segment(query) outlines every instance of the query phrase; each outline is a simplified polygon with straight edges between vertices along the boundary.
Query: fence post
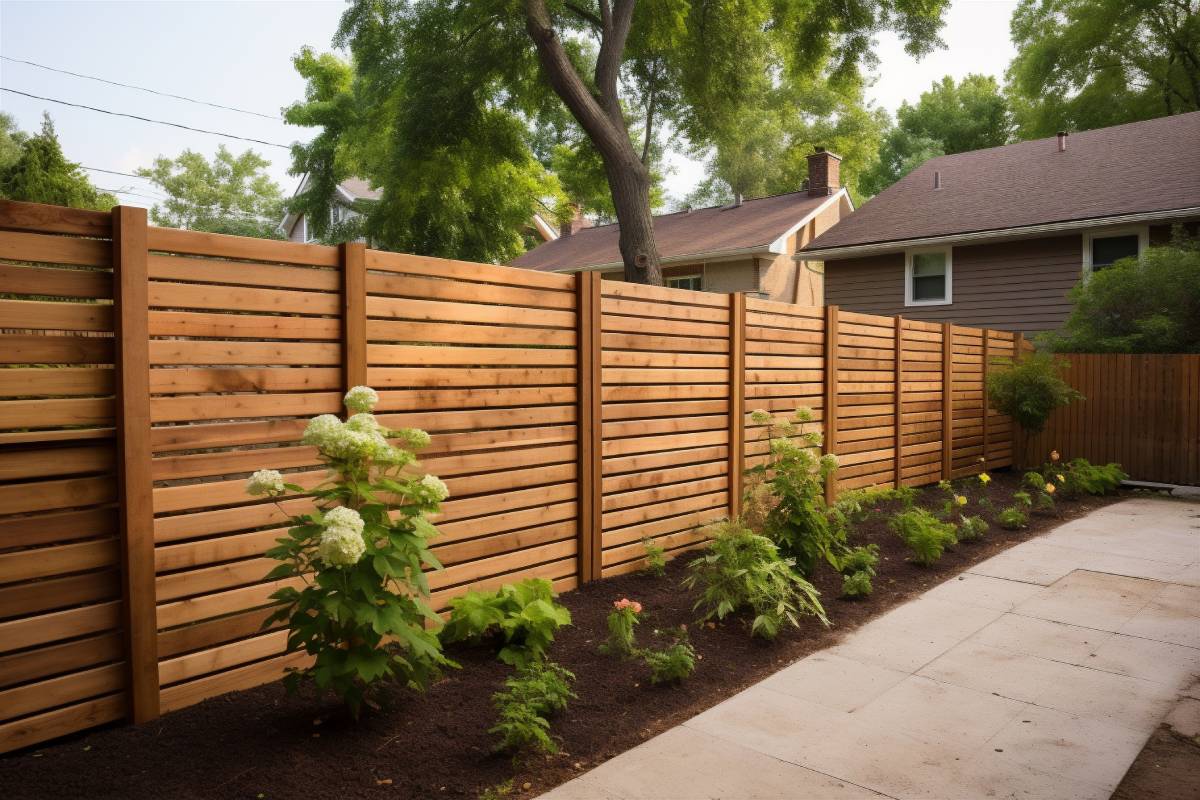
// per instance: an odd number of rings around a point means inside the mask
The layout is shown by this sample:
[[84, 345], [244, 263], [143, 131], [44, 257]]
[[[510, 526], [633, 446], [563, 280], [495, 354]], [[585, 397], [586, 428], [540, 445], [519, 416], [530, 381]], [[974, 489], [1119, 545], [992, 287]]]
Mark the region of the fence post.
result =
[[124, 643], [129, 686], [129, 709], [133, 722], [141, 723], [160, 716], [153, 520], [153, 499], [149, 373], [149, 310], [147, 210], [119, 205], [112, 210], [113, 280], [115, 321], [116, 425]]
[[745, 449], [745, 361], [746, 339], [746, 297], [744, 293], [730, 293], [729, 298], [729, 392], [729, 466], [728, 470], [729, 514], [730, 519], [736, 519], [741, 512]]
[[[1011, 449], [1014, 466], [1022, 466], [1026, 464], [1026, 456], [1029, 449], [1026, 445], [1028, 438], [1020, 434], [1020, 427], [1013, 419], [1010, 426]], [[1012, 362], [1015, 366], [1021, 359], [1024, 349], [1024, 336], [1023, 332], [1016, 332], [1013, 339], [1013, 347]]]
[[366, 282], [365, 245], [360, 242], [347, 242], [340, 245], [341, 284], [342, 289], [343, 349], [343, 381], [345, 389], [367, 384], [367, 362], [366, 305], [367, 289]]
[[601, 314], [601, 275], [595, 272], [583, 271], [576, 274], [578, 376], [577, 380], [579, 409], [578, 422], [578, 561], [581, 583], [599, 579], [602, 571], [602, 425]]
[[953, 430], [953, 323], [943, 323], [942, 328], [943, 337], [942, 364], [942, 381], [943, 385], [942, 400], [942, 452], [941, 467], [942, 479], [951, 480]]
[[982, 447], [983, 469], [987, 470], [989, 463], [989, 424], [990, 408], [987, 389], [988, 370], [990, 357], [990, 329], [984, 328], [982, 334], [981, 394], [982, 410]]
[[[833, 453], [836, 445], [836, 439], [838, 412], [837, 406], [838, 386], [838, 343], [839, 309], [838, 305], [827, 305], [825, 313], [825, 372], [823, 417], [824, 421], [823, 454]], [[836, 477], [832, 474], [826, 482], [825, 491], [826, 501], [831, 504], [836, 494]]]
[[902, 410], [903, 392], [902, 388], [903, 368], [903, 318], [897, 315], [894, 320], [894, 344], [895, 348], [894, 359], [894, 475], [893, 481], [895, 488], [900, 488], [902, 484]]

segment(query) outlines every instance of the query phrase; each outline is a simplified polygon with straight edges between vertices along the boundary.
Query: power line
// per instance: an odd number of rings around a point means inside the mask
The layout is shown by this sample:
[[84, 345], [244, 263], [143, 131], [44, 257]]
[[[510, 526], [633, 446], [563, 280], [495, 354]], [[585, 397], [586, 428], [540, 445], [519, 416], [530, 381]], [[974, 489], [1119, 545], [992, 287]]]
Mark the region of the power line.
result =
[[145, 122], [157, 124], [210, 135], [214, 135], [283, 149], [290, 150], [290, 146], [248, 137], [221, 132], [197, 128], [181, 124], [133, 115], [37, 95], [5, 87], [0, 86], [0, 90], [29, 98], [97, 112], [113, 116], [123, 117]]
[[93, 167], [83, 165], [79, 165], [84, 169], [91, 171], [104, 173], [114, 175], [149, 180], [148, 177], [136, 174]]
[[151, 200], [163, 200], [167, 198], [163, 197], [157, 197], [123, 189], [108, 188], [102, 187], [95, 187], [97, 191], [115, 194], [119, 194], [133, 196]]
[[181, 100], [197, 104], [279, 121], [285, 121], [278, 115], [269, 115], [254, 111], [197, 99], [144, 87], [120, 82], [49, 66], [35, 62], [0, 55], [0, 59], [11, 62], [23, 64], [58, 73], [111, 85], [145, 92], [160, 96]]

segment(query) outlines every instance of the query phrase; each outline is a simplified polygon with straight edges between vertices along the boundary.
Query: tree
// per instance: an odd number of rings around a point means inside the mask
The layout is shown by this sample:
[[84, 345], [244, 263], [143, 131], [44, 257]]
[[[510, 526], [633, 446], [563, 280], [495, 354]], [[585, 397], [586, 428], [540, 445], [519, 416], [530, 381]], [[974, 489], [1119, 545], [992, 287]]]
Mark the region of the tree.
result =
[[929, 158], [1008, 144], [1012, 135], [1012, 123], [1008, 103], [994, 77], [971, 73], [956, 84], [952, 76], [946, 76], [921, 95], [915, 106], [904, 102], [897, 113], [897, 124], [885, 135], [877, 165], [864, 177], [862, 190], [871, 195], [882, 191]]
[[1068, 385], [1061, 374], [1070, 364], [1044, 351], [1040, 351], [1020, 358], [1015, 363], [1009, 362], [987, 375], [986, 386], [989, 405], [1017, 422], [1026, 437], [1019, 453], [1028, 453], [1030, 438], [1043, 430], [1047, 421], [1054, 410], [1084, 397]]
[[284, 212], [284, 199], [280, 188], [265, 172], [271, 163], [250, 149], [236, 156], [221, 144], [211, 162], [202, 154], [187, 149], [174, 159], [158, 156], [150, 168], [139, 168], [136, 174], [149, 179], [166, 193], [167, 199], [150, 211], [151, 220], [157, 225], [199, 231], [262, 238], [283, 238], [277, 229]]
[[1200, 244], [1177, 235], [1170, 246], [1151, 247], [1141, 258], [1123, 259], [1095, 273], [1072, 289], [1070, 296], [1073, 304], [1071, 313], [1061, 328], [1045, 337], [1045, 345], [1059, 352], [1100, 353], [1200, 353]]
[[0, 171], [6, 169], [18, 160], [22, 152], [21, 145], [25, 138], [25, 134], [19, 128], [15, 118], [11, 115], [0, 111]]
[[[871, 62], [871, 36], [886, 28], [899, 31], [911, 53], [932, 49], [947, 1], [873, 0], [794, 2], [751, 0], [696, 4], [673, 0], [486, 0], [467, 4], [447, 0], [355, 0], [343, 19], [338, 41], [348, 46], [354, 58], [357, 85], [374, 107], [386, 106], [396, 118], [389, 151], [416, 152], [412, 137], [419, 139], [423, 155], [451, 151], [480, 135], [482, 122], [498, 127], [531, 122], [563, 105], [600, 158], [620, 229], [619, 245], [629, 281], [662, 282], [652, 225], [653, 143], [668, 128], [701, 135], [738, 104], [741, 90], [764, 76], [755, 48], [766, 45], [780, 82], [824, 68], [834, 77], [856, 76], [861, 65]], [[631, 134], [640, 125], [640, 143]], [[528, 145], [528, 136], [512, 139]]]
[[1007, 73], [1016, 117], [1022, 138], [1047, 137], [1060, 130], [1084, 130], [1186, 112], [1200, 109], [1200, 0], [1023, 0], [1011, 19], [1011, 34], [1018, 51]]
[[79, 165], [65, 158], [51, 119], [48, 114], [44, 115], [40, 134], [28, 135], [16, 130], [9, 117], [5, 122], [0, 149], [10, 161], [6, 165], [0, 162], [0, 198], [106, 211], [119, 204], [117, 198], [94, 187]]

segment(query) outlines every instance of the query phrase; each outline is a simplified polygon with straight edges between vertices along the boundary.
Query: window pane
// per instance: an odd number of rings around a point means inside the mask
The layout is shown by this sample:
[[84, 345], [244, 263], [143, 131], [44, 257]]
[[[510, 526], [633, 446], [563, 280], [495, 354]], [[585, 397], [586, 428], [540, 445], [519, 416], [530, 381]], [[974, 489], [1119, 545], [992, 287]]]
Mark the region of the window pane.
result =
[[913, 276], [940, 276], [945, 274], [946, 256], [945, 252], [934, 252], [930, 253], [913, 254]]
[[670, 288], [675, 288], [699, 291], [701, 288], [701, 276], [682, 276], [680, 277], [671, 277], [666, 279], [666, 285]]
[[1095, 268], [1107, 266], [1122, 258], [1138, 256], [1139, 244], [1139, 237], [1135, 234], [1100, 238], [1092, 238], [1092, 266]]
[[912, 297], [913, 301], [945, 300], [945, 275], [921, 276], [914, 275], [912, 282]]

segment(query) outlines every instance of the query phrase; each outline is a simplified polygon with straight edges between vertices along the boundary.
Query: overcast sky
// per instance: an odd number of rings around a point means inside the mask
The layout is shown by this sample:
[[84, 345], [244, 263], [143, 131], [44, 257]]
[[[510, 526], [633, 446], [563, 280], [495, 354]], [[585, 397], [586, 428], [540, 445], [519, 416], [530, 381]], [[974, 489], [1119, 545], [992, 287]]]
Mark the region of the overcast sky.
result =
[[[344, 4], [338, 0], [194, 0], [190, 2], [145, 2], [0, 0], [0, 55], [272, 116], [302, 95], [303, 83], [291, 67], [291, 57], [305, 45], [328, 50]], [[237, 153], [251, 146], [272, 161], [272, 175], [290, 194], [298, 179], [287, 174], [289, 155], [285, 149], [167, 127], [0, 92], [0, 108], [14, 115], [23, 129], [36, 129], [43, 111], [50, 111], [68, 157], [88, 167], [123, 172], [147, 165], [156, 154], [175, 155], [188, 148], [211, 155], [222, 142]], [[1001, 76], [1014, 51], [1008, 38], [1008, 20], [1017, 3], [1004, 0], [955, 0], [942, 35], [948, 47], [917, 62], [905, 54], [896, 36], [880, 36], [877, 49], [881, 64], [869, 98], [893, 113], [902, 101], [913, 101], [934, 81], [948, 74], [958, 78], [972, 72]], [[312, 134], [274, 119], [221, 109], [52, 72], [8, 60], [0, 60], [0, 86], [36, 95], [284, 145]], [[671, 196], [682, 197], [701, 179], [701, 165], [676, 157], [667, 187]], [[152, 195], [155, 188], [143, 180], [93, 171], [93, 182], [102, 188]], [[123, 193], [122, 200], [132, 205], [152, 205], [151, 197]]]

